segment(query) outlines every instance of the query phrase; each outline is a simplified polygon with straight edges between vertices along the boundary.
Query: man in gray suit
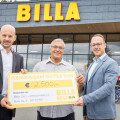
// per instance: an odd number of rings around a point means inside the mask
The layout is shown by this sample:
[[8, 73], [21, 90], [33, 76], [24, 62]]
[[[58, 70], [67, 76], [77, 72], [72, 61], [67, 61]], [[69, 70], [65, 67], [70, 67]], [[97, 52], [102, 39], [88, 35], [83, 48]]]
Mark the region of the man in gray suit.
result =
[[13, 26], [9, 25], [5, 25], [1, 27], [0, 34], [0, 39], [1, 43], [0, 48], [0, 120], [12, 120], [12, 117], [15, 116], [15, 109], [14, 109], [9, 106], [10, 104], [10, 103], [7, 99], [7, 91], [8, 77], [8, 73], [11, 73], [20, 72], [20, 71], [24, 73], [23, 66], [23, 57], [17, 53], [13, 51], [12, 46], [13, 42], [16, 40], [15, 29]]
[[[84, 95], [77, 100], [75, 104], [76, 105], [84, 106], [83, 113], [84, 111], [84, 120], [113, 120], [116, 118], [116, 114], [115, 97], [115, 86], [117, 81], [118, 75], [118, 65], [114, 60], [109, 57], [108, 56], [105, 52], [106, 45], [104, 37], [100, 34], [97, 34], [93, 36], [91, 40], [91, 48], [95, 56], [92, 63], [89, 67], [86, 75], [86, 79], [84, 87]], [[78, 84], [80, 80], [78, 78]]]

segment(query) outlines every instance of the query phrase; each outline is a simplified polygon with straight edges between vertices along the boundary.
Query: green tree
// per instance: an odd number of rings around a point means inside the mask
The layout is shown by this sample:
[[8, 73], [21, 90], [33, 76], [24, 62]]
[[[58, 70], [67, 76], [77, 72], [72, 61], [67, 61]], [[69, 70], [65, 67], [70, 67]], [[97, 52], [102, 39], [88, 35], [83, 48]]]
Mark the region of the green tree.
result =
[[3, 0], [0, 2], [7, 2], [7, 0]]

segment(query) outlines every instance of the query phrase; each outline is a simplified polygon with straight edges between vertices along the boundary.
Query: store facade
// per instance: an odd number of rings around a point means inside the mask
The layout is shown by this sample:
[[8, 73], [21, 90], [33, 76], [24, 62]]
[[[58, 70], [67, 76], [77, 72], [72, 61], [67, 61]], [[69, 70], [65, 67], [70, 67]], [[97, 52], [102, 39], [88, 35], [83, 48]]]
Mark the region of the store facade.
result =
[[66, 45], [65, 53], [63, 59], [74, 65], [77, 69], [79, 73], [83, 73], [87, 71], [87, 66], [91, 63], [92, 59], [92, 55], [90, 45], [90, 40], [93, 34], [99, 33], [103, 34], [106, 40], [107, 46], [106, 51], [110, 57], [117, 61], [120, 70], [120, 0], [93, 0], [65, 1], [48, 1], [44, 1], [34, 2], [9, 3], [5, 4], [0, 2], [0, 27], [5, 24], [11, 24], [16, 28], [17, 32], [17, 39], [13, 46], [15, 51], [19, 52], [20, 54], [24, 56], [24, 65], [27, 70], [31, 72], [34, 66], [37, 62], [47, 59], [50, 56], [49, 49], [51, 41], [56, 38], [61, 38], [65, 41]]

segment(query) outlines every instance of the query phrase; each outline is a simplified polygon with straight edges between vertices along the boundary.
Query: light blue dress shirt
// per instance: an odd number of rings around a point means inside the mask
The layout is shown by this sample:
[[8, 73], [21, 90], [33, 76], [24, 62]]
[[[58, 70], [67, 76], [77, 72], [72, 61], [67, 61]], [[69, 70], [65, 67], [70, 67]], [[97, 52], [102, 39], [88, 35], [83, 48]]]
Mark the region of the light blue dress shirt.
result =
[[92, 74], [95, 68], [98, 64], [106, 55], [106, 53], [104, 54], [96, 60], [95, 56], [93, 59], [94, 62], [90, 69], [88, 73], [88, 81], [89, 81]]

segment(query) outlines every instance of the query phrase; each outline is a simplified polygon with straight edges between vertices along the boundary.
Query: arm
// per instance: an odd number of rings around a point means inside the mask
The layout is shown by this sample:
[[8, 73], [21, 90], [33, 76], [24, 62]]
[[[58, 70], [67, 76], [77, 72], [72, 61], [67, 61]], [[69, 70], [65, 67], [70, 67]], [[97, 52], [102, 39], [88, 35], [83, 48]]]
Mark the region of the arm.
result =
[[[15, 108], [11, 108], [10, 105], [11, 105], [9, 101], [8, 101], [6, 97], [5, 96], [4, 98], [1, 94], [0, 97], [1, 101], [0, 99], [0, 104], [3, 108], [4, 107], [8, 109], [12, 109], [11, 110]], [[1, 100], [1, 95], [2, 97], [2, 98]]]
[[23, 57], [21, 55], [21, 59], [20, 66], [22, 70], [24, 67]]
[[83, 120], [87, 120], [87, 116], [83, 116]]
[[76, 79], [77, 79], [78, 87], [78, 89], [79, 93], [82, 93], [84, 88], [85, 78], [82, 74], [79, 74]]
[[105, 73], [104, 76], [104, 82], [103, 86], [100, 87], [100, 88], [93, 92], [86, 95], [82, 96], [83, 100], [86, 105], [90, 103], [95, 102], [104, 98], [110, 95], [113, 91], [115, 87], [117, 81], [118, 75], [118, 66], [116, 62], [111, 62], [113, 63], [109, 64], [108, 68], [107, 68]]
[[0, 96], [0, 102], [4, 97], [1, 93]]
[[[15, 109], [10, 107], [10, 105], [11, 105], [9, 100], [8, 102], [8, 99], [1, 94], [0, 95], [0, 104], [1, 106], [6, 108], [9, 109]], [[19, 64], [20, 66], [18, 70], [19, 72], [21, 68], [22, 74], [24, 72], [25, 74], [26, 71], [22, 69], [23, 67], [23, 57], [21, 55], [19, 59], [20, 59], [20, 63]]]
[[22, 69], [24, 68], [23, 57], [21, 55], [20, 67], [21, 71], [20, 71], [22, 74], [26, 74], [28, 71], [26, 69]]

